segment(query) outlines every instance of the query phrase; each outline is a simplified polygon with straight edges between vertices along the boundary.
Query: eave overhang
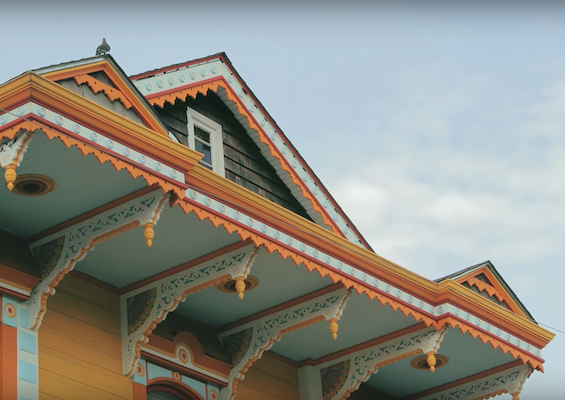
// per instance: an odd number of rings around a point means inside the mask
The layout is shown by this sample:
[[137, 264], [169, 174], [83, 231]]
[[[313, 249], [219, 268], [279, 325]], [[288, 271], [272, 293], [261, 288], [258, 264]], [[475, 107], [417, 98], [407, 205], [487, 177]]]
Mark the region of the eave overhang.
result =
[[[75, 145], [85, 154], [85, 149], [97, 149], [96, 155], [100, 161], [111, 161], [117, 169], [126, 168], [133, 176], [142, 175], [150, 185], [159, 181], [164, 189], [173, 190], [179, 195], [185, 187], [183, 175], [201, 160], [201, 154], [171, 140], [166, 136], [157, 134], [152, 130], [122, 116], [79, 95], [51, 81], [32, 72], [28, 72], [0, 86], [0, 108], [8, 111], [0, 122], [0, 137], [12, 138], [22, 129], [33, 131], [40, 128], [49, 138], [57, 136], [68, 146]], [[173, 171], [167, 175], [158, 171], [162, 166], [147, 165], [137, 160], [115, 151], [118, 144], [125, 149], [131, 149], [154, 160], [158, 160]], [[64, 119], [70, 120], [73, 128], [67, 130], [63, 124]], [[95, 132], [109, 139], [105, 143], [100, 143]], [[50, 119], [48, 114], [53, 114], [55, 120]]]

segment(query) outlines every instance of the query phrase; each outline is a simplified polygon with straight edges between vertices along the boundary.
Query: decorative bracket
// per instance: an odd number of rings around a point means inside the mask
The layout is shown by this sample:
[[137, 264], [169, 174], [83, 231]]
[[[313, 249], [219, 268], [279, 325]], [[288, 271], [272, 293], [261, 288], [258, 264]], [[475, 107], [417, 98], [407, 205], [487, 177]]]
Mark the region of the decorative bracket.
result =
[[33, 290], [30, 297], [29, 315], [30, 330], [38, 330], [46, 310], [46, 302], [49, 295], [55, 294], [55, 288], [67, 273], [73, 270], [76, 263], [84, 258], [89, 250], [93, 250], [95, 245], [109, 238], [141, 225], [148, 224], [156, 224], [170, 195], [158, 190], [130, 201], [64, 230], [50, 235], [31, 244], [30, 249], [41, 269], [41, 281]]
[[132, 376], [136, 362], [140, 357], [141, 345], [148, 342], [148, 337], [158, 324], [165, 319], [168, 314], [176, 309], [179, 303], [185, 300], [188, 295], [224, 281], [241, 277], [247, 277], [259, 249], [252, 244], [231, 251], [170, 276], [151, 283], [121, 296], [122, 334], [122, 347], [123, 375]]
[[421, 353], [428, 354], [435, 354], [448, 328], [444, 326], [439, 332], [432, 328], [427, 328], [408, 334], [387, 341], [319, 365], [322, 393], [322, 400], [339, 400], [346, 399], [364, 382], [381, 367]]
[[323, 320], [330, 321], [337, 321], [341, 316], [346, 303], [352, 292], [343, 287], [333, 291], [275, 313], [224, 332], [219, 337], [232, 355], [232, 364], [227, 387], [222, 389], [220, 394], [221, 400], [234, 400], [237, 392], [237, 382], [244, 379], [244, 375], [254, 362], [261, 357], [263, 353], [272, 347], [275, 342], [280, 340], [283, 335]]
[[415, 398], [421, 400], [433, 400], [437, 399], [446, 400], [481, 400], [490, 398], [505, 393], [511, 394], [513, 400], [519, 400], [519, 395], [525, 382], [534, 370], [527, 364], [522, 364], [494, 374], [442, 391]]
[[17, 176], [15, 169], [20, 165], [31, 141], [33, 137], [33, 132], [26, 130], [21, 130], [14, 138], [0, 147], [0, 166], [5, 167], [5, 172], [4, 176], [6, 181], [6, 185], [9, 191], [13, 189]]

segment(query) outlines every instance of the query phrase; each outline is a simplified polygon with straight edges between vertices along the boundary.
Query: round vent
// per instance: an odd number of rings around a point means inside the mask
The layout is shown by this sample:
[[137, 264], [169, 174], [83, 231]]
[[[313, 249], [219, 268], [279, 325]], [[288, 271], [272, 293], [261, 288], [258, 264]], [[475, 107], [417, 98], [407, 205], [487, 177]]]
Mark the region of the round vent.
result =
[[[412, 368], [419, 370], [430, 370], [430, 366], [428, 364], [427, 359], [427, 355], [422, 355], [413, 359], [410, 364]], [[435, 354], [436, 362], [435, 368], [437, 369], [442, 367], [448, 364], [449, 358], [443, 355]]]
[[17, 176], [12, 192], [19, 195], [26, 196], [35, 197], [44, 195], [51, 192], [55, 189], [56, 184], [54, 180], [48, 177], [43, 175], [31, 174], [25, 174]]
[[[217, 289], [223, 292], [230, 293], [238, 293], [235, 287], [236, 281], [232, 279], [222, 283], [216, 285]], [[245, 284], [245, 292], [252, 290], [259, 285], [259, 280], [253, 276], [249, 276], [244, 280]]]

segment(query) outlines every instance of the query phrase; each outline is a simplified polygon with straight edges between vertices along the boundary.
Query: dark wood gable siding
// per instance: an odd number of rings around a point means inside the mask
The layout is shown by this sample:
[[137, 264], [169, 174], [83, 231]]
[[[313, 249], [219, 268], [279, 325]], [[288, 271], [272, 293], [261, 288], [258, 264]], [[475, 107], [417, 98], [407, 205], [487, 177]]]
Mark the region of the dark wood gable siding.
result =
[[223, 127], [223, 142], [225, 173], [226, 178], [310, 220], [305, 210], [278, 176], [275, 170], [263, 156], [259, 149], [229, 109], [214, 92], [208, 91], [206, 96], [198, 94], [196, 99], [188, 98], [186, 102], [176, 101], [174, 106], [168, 103], [162, 109], [156, 106], [156, 111], [168, 128], [183, 144], [188, 145], [188, 133], [186, 109], [187, 106], [217, 122]]

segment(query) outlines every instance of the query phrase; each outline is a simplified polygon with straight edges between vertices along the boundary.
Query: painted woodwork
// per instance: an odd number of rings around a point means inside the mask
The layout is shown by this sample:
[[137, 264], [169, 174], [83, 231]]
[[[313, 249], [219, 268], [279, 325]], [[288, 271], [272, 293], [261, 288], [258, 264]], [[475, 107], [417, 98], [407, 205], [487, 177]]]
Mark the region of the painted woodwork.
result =
[[131, 400], [133, 396], [132, 379], [122, 375], [121, 354], [119, 296], [113, 293], [69, 274], [57, 288], [57, 292], [50, 300], [49, 311], [45, 316], [38, 333], [39, 367], [39, 389], [41, 399], [54, 398], [68, 400], [84, 399]]
[[27, 329], [28, 325], [28, 312], [27, 305], [10, 296], [2, 295], [0, 299], [1, 312], [0, 325], [0, 399], [20, 399], [37, 400], [39, 395], [38, 376], [38, 356], [37, 333]]
[[[240, 120], [265, 157], [279, 169], [279, 175], [287, 184], [297, 198], [302, 199], [302, 205], [317, 223], [330, 229], [357, 244], [370, 248], [360, 235], [352, 228], [353, 224], [344, 215], [290, 143], [255, 99], [250, 94], [250, 90], [243, 85], [223, 59], [219, 58], [209, 62], [209, 72], [201, 65], [188, 65], [180, 71], [165, 71], [157, 76], [137, 76], [132, 78], [137, 87], [153, 105], [164, 106], [166, 101], [173, 105], [177, 99], [183, 101], [189, 96], [195, 98], [199, 92], [204, 95], [210, 90], [217, 93]], [[169, 83], [169, 86], [164, 85], [164, 81]]]
[[[46, 303], [48, 296], [55, 293], [55, 288], [67, 273], [73, 269], [76, 263], [84, 258], [89, 250], [93, 250], [96, 244], [111, 237], [141, 225], [147, 230], [156, 224], [169, 198], [169, 194], [158, 190], [151, 193], [143, 195], [126, 203], [74, 225], [62, 231], [51, 234], [30, 244], [30, 248], [39, 266], [41, 273], [41, 281], [33, 290], [30, 300], [30, 329], [37, 330], [46, 311]], [[146, 238], [150, 246], [150, 240]]]
[[1, 146], [0, 147], [0, 167], [6, 168], [4, 176], [8, 190], [12, 190], [17, 177], [16, 168], [19, 167], [28, 148], [33, 136], [31, 131], [20, 131], [14, 138]]
[[[175, 310], [179, 303], [190, 294], [221, 282], [240, 277], [247, 277], [259, 248], [252, 245], [246, 245], [213, 258], [186, 270], [148, 284], [131, 292], [121, 296], [122, 321], [123, 353], [123, 371], [125, 375], [132, 376], [136, 360], [140, 357], [141, 345], [145, 343], [157, 324], [166, 318], [167, 314]], [[128, 319], [130, 315], [135, 315], [134, 319]]]
[[200, 342], [197, 337], [188, 332], [181, 332], [176, 335], [172, 341], [163, 338], [154, 334], [150, 335], [147, 344], [143, 344], [141, 348], [141, 352], [145, 359], [149, 360], [158, 365], [160, 360], [165, 361], [167, 365], [175, 364], [175, 367], [180, 367], [184, 374], [190, 377], [192, 373], [196, 379], [203, 379], [215, 382], [222, 386], [227, 383], [231, 365], [206, 354]]
[[154, 391], [167, 391], [167, 388], [175, 389], [189, 399], [202, 400], [219, 400], [219, 388], [217, 384], [211, 382], [199, 381], [173, 370], [152, 363], [142, 358], [136, 360], [135, 371], [133, 376], [134, 390], [134, 400], [143, 400], [147, 399], [147, 393], [151, 393]]
[[232, 369], [229, 376], [228, 387], [221, 389], [221, 400], [235, 400], [238, 382], [244, 378], [247, 371], [254, 362], [261, 357], [264, 352], [268, 350], [285, 334], [301, 328], [324, 320], [329, 321], [340, 318], [351, 292], [344, 287], [282, 310], [236, 327], [222, 333], [219, 337], [232, 355]]
[[[32, 73], [26, 73], [0, 87], [0, 107], [8, 111], [0, 116], [0, 137], [13, 138], [22, 128], [28, 131], [43, 130], [48, 138], [59, 137], [66, 146], [75, 145], [85, 154], [92, 153], [102, 162], [109, 161], [118, 169], [124, 168], [134, 176], [142, 176], [151, 184], [161, 182], [166, 190], [175, 190], [175, 187], [184, 186], [184, 174], [192, 168], [201, 159], [202, 155], [184, 146], [174, 142], [167, 136], [156, 135], [155, 131], [128, 119], [50, 81]], [[153, 112], [146, 109], [141, 112]], [[44, 107], [47, 102], [49, 107]]]
[[143, 121], [138, 115], [132, 107], [131, 102], [118, 91], [88, 75], [80, 75], [72, 78], [59, 81], [57, 83], [66, 88], [78, 94], [135, 122], [146, 126]]
[[[347, 263], [335, 255], [340, 249], [318, 241], [313, 246], [295, 231], [291, 234], [254, 215], [235, 208], [229, 203], [210, 196], [195, 189], [189, 189], [183, 202], [178, 203], [185, 212], [194, 212], [201, 219], [207, 218], [216, 226], [223, 226], [228, 233], [237, 232], [242, 239], [250, 239], [258, 246], [263, 246], [268, 252], [277, 251], [284, 258], [289, 257], [297, 265], [302, 264], [309, 270], [316, 270], [323, 276], [328, 276], [335, 282], [341, 282], [347, 287], [353, 288], [359, 293], [365, 293], [371, 299], [376, 299], [383, 305], [388, 305], [394, 310], [399, 310], [405, 315], [411, 315], [415, 321], [420, 321], [439, 330], [446, 324], [453, 328], [458, 328], [464, 333], [469, 332], [471, 336], [511, 354], [515, 358], [521, 358], [537, 369], [543, 370], [543, 360], [541, 356], [542, 342], [537, 334], [547, 335], [548, 340], [553, 334], [497, 306], [476, 293], [462, 294], [460, 285], [451, 281], [445, 281], [440, 285], [423, 279], [419, 290], [405, 290], [406, 280], [402, 279], [396, 280], [399, 272], [398, 267], [384, 268], [389, 263], [379, 259], [379, 270], [366, 258], [357, 258], [360, 252], [355, 253], [356, 262]], [[429, 286], [427, 291], [421, 291], [422, 286]], [[437, 294], [429, 296], [432, 291]], [[386, 276], [386, 280], [379, 277]], [[375, 258], [374, 253], [370, 258]]]
[[306, 218], [311, 219], [301, 205], [278, 175], [273, 167], [265, 158], [231, 111], [214, 92], [208, 91], [205, 96], [199, 94], [194, 98], [188, 96], [184, 102], [178, 101], [173, 104], [165, 103], [163, 108], [156, 107], [156, 111], [179, 140], [187, 145], [188, 123], [186, 110], [187, 106], [220, 124], [223, 131], [223, 147], [225, 171], [225, 177], [234, 182]]
[[531, 367], [527, 365], [520, 365], [491, 375], [486, 377], [467, 382], [457, 386], [442, 390], [430, 390], [431, 394], [423, 395], [411, 396], [411, 399], [426, 400], [484, 400], [505, 393], [512, 395], [512, 400], [519, 400], [519, 395], [525, 382], [529, 377], [533, 371]]
[[429, 366], [435, 365], [431, 358], [437, 351], [447, 331], [446, 327], [437, 332], [434, 328], [425, 328], [420, 330], [396, 337], [387, 341], [347, 354], [336, 359], [325, 362], [314, 367], [318, 372], [322, 390], [321, 395], [315, 398], [322, 400], [341, 400], [349, 398], [352, 392], [358, 389], [362, 383], [366, 381], [382, 367], [387, 365], [421, 353], [428, 355], [428, 362]]

